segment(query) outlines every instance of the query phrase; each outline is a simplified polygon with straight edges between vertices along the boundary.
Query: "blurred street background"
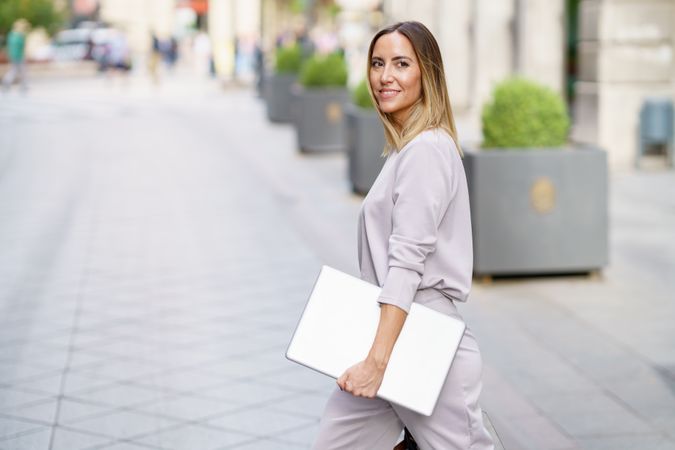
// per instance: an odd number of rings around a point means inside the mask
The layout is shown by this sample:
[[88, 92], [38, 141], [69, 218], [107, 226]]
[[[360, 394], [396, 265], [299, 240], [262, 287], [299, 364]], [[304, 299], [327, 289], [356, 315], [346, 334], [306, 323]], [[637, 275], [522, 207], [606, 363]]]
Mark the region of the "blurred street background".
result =
[[[481, 110], [496, 83], [516, 73], [549, 87], [564, 100], [571, 119], [570, 141], [600, 147], [608, 162], [608, 262], [588, 271], [531, 271], [513, 276], [477, 276], [469, 302], [458, 307], [480, 343], [484, 361], [482, 402], [507, 450], [654, 450], [675, 449], [675, 172], [672, 166], [672, 107], [663, 140], [640, 146], [641, 112], [646, 101], [662, 105], [673, 101], [675, 1], [445, 0], [393, 1], [174, 0], [4, 1], [0, 5], [0, 76], [6, 79], [0, 98], [0, 450], [153, 449], [309, 449], [333, 380], [286, 361], [284, 353], [322, 263], [356, 275], [356, 222], [362, 198], [349, 176], [350, 155], [347, 151], [301, 152], [295, 122], [270, 121], [270, 77], [275, 71], [275, 50], [297, 44], [316, 53], [341, 52], [346, 62], [349, 89], [361, 82], [369, 38], [377, 28], [398, 20], [422, 20], [441, 43], [461, 141], [468, 150], [477, 149], [482, 141]], [[25, 38], [24, 54], [18, 64], [10, 47]]]

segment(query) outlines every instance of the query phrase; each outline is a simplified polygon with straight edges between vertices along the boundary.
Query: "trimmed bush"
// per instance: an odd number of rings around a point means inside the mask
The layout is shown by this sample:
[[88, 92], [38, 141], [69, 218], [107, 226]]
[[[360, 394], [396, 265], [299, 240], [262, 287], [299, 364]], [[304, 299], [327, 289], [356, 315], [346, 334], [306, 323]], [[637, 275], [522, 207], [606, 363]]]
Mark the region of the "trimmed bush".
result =
[[28, 21], [32, 29], [44, 27], [50, 35], [54, 34], [63, 24], [65, 20], [65, 15], [61, 7], [56, 6], [56, 3], [66, 3], [64, 2], [55, 2], [52, 0], [0, 0], [0, 36], [6, 36], [17, 19], [23, 18]]
[[358, 106], [365, 109], [374, 109], [375, 106], [372, 101], [371, 97], [369, 93], [366, 78], [357, 85], [352, 94], [352, 101]]
[[327, 55], [315, 55], [308, 59], [302, 66], [299, 77], [300, 83], [305, 87], [309, 88], [332, 87], [345, 87], [347, 82], [347, 66], [343, 56], [338, 53], [334, 53]]
[[538, 147], [557, 147], [565, 144], [569, 127], [569, 119], [565, 105], [561, 97], [551, 89], [528, 80], [517, 78], [511, 78], [497, 85], [493, 93], [493, 100], [485, 105], [482, 112], [482, 125], [484, 138], [483, 147], [488, 148], [498, 148], [515, 147], [519, 148]]
[[276, 58], [275, 71], [279, 74], [297, 74], [300, 69], [302, 61], [302, 52], [301, 48], [297, 43], [291, 46], [278, 48], [276, 52]]

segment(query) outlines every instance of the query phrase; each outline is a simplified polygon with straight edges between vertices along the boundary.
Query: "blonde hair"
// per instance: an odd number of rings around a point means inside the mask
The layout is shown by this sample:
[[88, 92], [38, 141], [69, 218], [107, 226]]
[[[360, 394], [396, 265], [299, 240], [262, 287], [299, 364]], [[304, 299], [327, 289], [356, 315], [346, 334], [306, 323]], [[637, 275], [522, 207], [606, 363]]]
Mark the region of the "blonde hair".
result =
[[373, 38], [369, 46], [367, 72], [368, 88], [373, 104], [377, 105], [370, 81], [370, 72], [374, 47], [378, 39], [384, 35], [397, 32], [406, 37], [410, 42], [420, 65], [421, 75], [421, 96], [413, 105], [410, 114], [405, 123], [397, 125], [392, 114], [382, 112], [378, 106], [377, 111], [383, 123], [387, 144], [384, 150], [385, 155], [389, 154], [393, 148], [398, 152], [415, 137], [422, 132], [429, 129], [440, 128], [447, 132], [453, 140], [460, 154], [463, 155], [458, 140], [455, 124], [447, 88], [440, 49], [433, 35], [422, 23], [414, 21], [406, 21], [397, 23], [378, 32]]

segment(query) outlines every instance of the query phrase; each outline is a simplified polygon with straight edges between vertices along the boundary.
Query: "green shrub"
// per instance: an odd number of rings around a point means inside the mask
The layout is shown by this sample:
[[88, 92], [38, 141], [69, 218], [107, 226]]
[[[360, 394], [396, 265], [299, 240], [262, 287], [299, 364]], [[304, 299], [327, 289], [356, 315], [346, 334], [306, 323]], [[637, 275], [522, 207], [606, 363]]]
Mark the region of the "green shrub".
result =
[[328, 55], [315, 55], [305, 61], [302, 66], [299, 77], [299, 81], [303, 86], [311, 88], [316, 87], [342, 87], [346, 86], [347, 80], [347, 66], [343, 56], [338, 53], [333, 53]]
[[276, 62], [275, 69], [277, 74], [297, 74], [300, 69], [302, 61], [302, 52], [301, 47], [297, 44], [291, 46], [279, 48], [276, 52]]
[[511, 78], [497, 85], [494, 91], [492, 101], [485, 105], [482, 112], [482, 125], [484, 138], [483, 147], [492, 148], [517, 147], [521, 148], [534, 147], [556, 147], [565, 143], [569, 126], [569, 119], [565, 105], [561, 97], [551, 89], [530, 81], [519, 78]]
[[44, 27], [49, 34], [54, 34], [64, 22], [64, 14], [61, 8], [56, 6], [54, 0], [0, 0], [0, 36], [6, 35], [11, 29], [16, 20], [22, 18], [26, 19], [30, 24], [31, 28], [35, 28]]
[[357, 85], [352, 94], [352, 101], [358, 106], [362, 108], [369, 109], [373, 109], [375, 106], [373, 102], [369, 93], [366, 78]]

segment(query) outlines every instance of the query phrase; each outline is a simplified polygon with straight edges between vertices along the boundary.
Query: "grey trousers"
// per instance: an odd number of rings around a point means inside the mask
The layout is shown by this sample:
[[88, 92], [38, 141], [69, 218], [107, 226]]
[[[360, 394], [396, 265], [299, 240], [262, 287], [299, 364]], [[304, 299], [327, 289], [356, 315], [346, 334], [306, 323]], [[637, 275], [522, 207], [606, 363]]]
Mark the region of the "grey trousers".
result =
[[[478, 400], [482, 385], [481, 380], [482, 361], [477, 343], [471, 332], [467, 327], [432, 416], [427, 417], [377, 398], [371, 399], [356, 397], [337, 388], [329, 398], [321, 421], [317, 438], [313, 448], [317, 450], [392, 450], [396, 444], [404, 426], [409, 429], [421, 450], [493, 450], [494, 446], [491, 438], [483, 423], [482, 413]], [[461, 319], [454, 304], [444, 297], [419, 302], [433, 309]]]

